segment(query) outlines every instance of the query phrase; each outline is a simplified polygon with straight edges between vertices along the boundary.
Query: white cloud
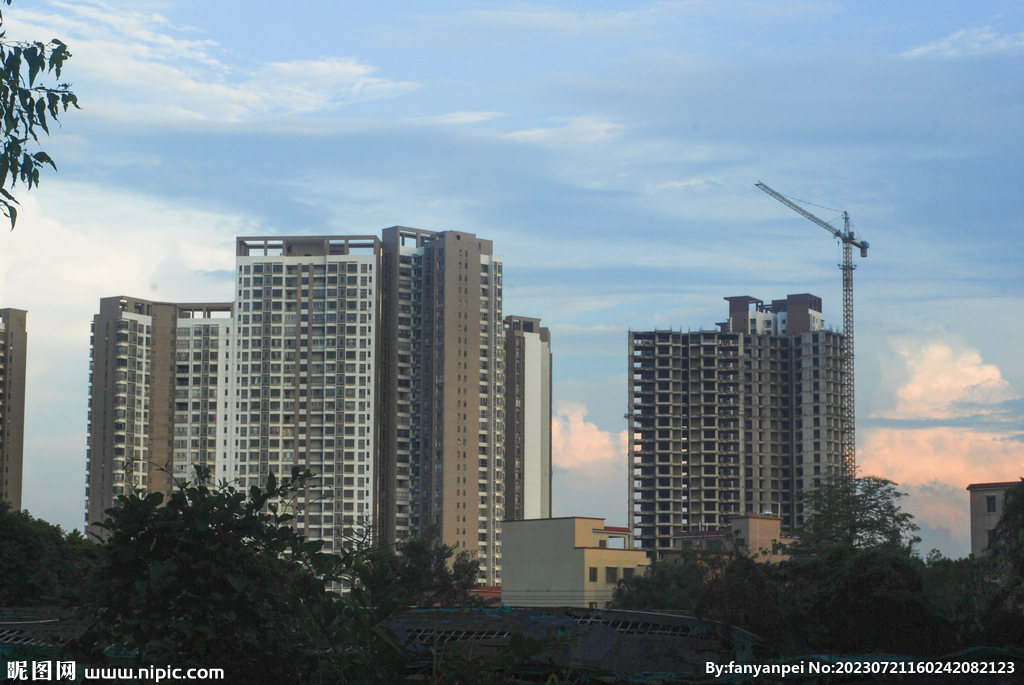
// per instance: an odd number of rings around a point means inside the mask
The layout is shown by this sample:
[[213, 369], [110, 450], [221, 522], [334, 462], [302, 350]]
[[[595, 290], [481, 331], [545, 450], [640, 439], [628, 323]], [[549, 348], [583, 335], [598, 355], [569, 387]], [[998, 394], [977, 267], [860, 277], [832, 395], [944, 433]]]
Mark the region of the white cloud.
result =
[[657, 184], [654, 190], [662, 190], [695, 187], [710, 183], [710, 181], [706, 179], [688, 179]]
[[988, 26], [961, 30], [944, 38], [913, 48], [901, 54], [905, 57], [915, 58], [930, 55], [949, 57], [974, 56], [1006, 52], [1014, 52], [1024, 50], [1024, 33], [1000, 34]]
[[892, 343], [908, 377], [896, 393], [897, 403], [894, 409], [875, 412], [874, 417], [900, 419], [940, 419], [971, 415], [979, 411], [979, 407], [1019, 398], [1020, 396], [1002, 376], [997, 366], [983, 362], [979, 352], [972, 349], [955, 349], [948, 344], [938, 343], [921, 344], [904, 341], [896, 341]]
[[764, 20], [775, 17], [798, 16], [802, 17], [835, 13], [838, 8], [830, 2], [756, 2], [752, 0], [724, 1], [698, 0], [663, 0], [628, 10], [610, 11], [566, 11], [538, 5], [520, 5], [513, 9], [475, 10], [460, 12], [453, 16], [472, 25], [505, 29], [547, 31], [567, 33], [612, 33], [620, 35], [625, 31], [645, 27], [660, 27], [675, 20], [697, 16], [710, 16]]
[[460, 111], [437, 116], [427, 117], [420, 119], [429, 123], [448, 124], [467, 124], [480, 123], [504, 116], [506, 115], [502, 112], [482, 111]]
[[541, 143], [552, 145], [573, 144], [588, 144], [609, 141], [615, 138], [621, 131], [623, 127], [594, 116], [583, 116], [579, 117], [557, 118], [551, 120], [557, 122], [565, 122], [564, 125], [547, 128], [535, 128], [507, 133], [504, 137], [522, 142]]
[[553, 461], [556, 466], [569, 469], [588, 467], [611, 460], [625, 462], [627, 435], [625, 430], [617, 434], [603, 431], [595, 424], [584, 420], [588, 413], [586, 406], [578, 403], [561, 403], [552, 421], [552, 445]]
[[60, 35], [69, 46], [74, 57], [67, 67], [74, 72], [77, 90], [87, 87], [93, 95], [84, 105], [86, 113], [119, 120], [156, 122], [163, 121], [240, 121], [258, 117], [328, 109], [349, 102], [394, 97], [417, 87], [414, 83], [394, 81], [375, 76], [376, 68], [351, 57], [326, 56], [316, 60], [297, 60], [238, 68], [224, 61], [225, 54], [217, 42], [176, 37], [177, 30], [161, 16], [102, 4], [73, 4], [52, 3], [57, 12], [35, 9], [21, 12], [4, 23], [11, 37], [37, 37], [41, 35]]

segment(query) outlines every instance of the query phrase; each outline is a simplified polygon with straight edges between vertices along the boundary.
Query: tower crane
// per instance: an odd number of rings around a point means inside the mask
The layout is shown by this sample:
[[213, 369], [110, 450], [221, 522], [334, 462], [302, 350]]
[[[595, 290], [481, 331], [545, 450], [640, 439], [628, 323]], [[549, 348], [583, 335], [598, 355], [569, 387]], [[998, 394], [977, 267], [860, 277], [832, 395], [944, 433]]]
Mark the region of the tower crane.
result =
[[839, 265], [843, 275], [843, 335], [841, 351], [842, 359], [842, 388], [840, 400], [841, 412], [841, 450], [844, 476], [851, 477], [855, 476], [855, 426], [854, 321], [853, 273], [855, 267], [852, 256], [852, 247], [859, 248], [861, 257], [866, 259], [869, 243], [858, 239], [851, 228], [848, 213], [843, 210], [842, 215], [844, 226], [842, 230], [836, 228], [807, 211], [784, 196], [759, 181], [755, 186], [799, 214], [825, 229], [841, 242], [843, 247], [843, 262]]

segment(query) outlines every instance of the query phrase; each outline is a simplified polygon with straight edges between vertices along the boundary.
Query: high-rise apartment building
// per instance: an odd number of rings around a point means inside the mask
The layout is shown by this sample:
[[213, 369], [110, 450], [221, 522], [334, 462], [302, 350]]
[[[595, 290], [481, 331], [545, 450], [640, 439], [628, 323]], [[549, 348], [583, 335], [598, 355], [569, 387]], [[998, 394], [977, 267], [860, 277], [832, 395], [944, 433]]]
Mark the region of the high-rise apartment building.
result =
[[85, 528], [98, 535], [99, 529], [90, 525], [100, 522], [119, 494], [170, 491], [174, 477], [185, 477], [197, 463], [212, 468], [217, 462], [217, 439], [223, 440], [224, 412], [217, 409], [228, 380], [227, 368], [220, 369], [228, 353], [232, 305], [171, 303], [121, 296], [101, 299], [100, 311], [92, 323], [87, 439]]
[[[444, 542], [479, 554], [482, 583], [500, 583], [500, 523], [506, 518], [550, 516], [551, 338], [536, 318], [510, 317], [507, 331], [502, 318], [502, 259], [493, 254], [492, 243], [472, 234], [393, 227], [376, 236], [248, 237], [236, 239], [235, 302], [210, 305], [160, 303], [124, 297], [104, 299], [94, 325], [87, 522], [98, 521], [116, 496], [133, 488], [169, 490], [174, 480], [191, 478], [197, 464], [240, 486], [263, 485], [269, 473], [288, 474], [294, 465], [317, 474], [296, 500], [295, 524], [308, 538], [324, 540], [327, 550], [373, 535], [386, 544], [436, 525]], [[517, 403], [513, 431], [506, 434], [506, 399]], [[517, 374], [506, 387], [506, 354], [516, 361]], [[515, 444], [519, 458], [506, 464], [504, 452]]]
[[502, 260], [493, 253], [492, 242], [468, 233], [450, 231], [438, 233], [394, 226], [383, 231], [381, 386], [381, 473], [379, 530], [389, 541], [437, 525], [444, 543], [479, 553], [482, 583], [500, 583], [500, 522], [505, 518], [504, 465], [504, 336], [502, 326]]
[[27, 338], [26, 322], [27, 311], [7, 308], [0, 310], [0, 501], [8, 502], [14, 511], [20, 511], [22, 507], [24, 420]]
[[376, 361], [378, 300], [376, 282], [381, 243], [374, 236], [238, 238], [236, 251], [235, 302], [215, 304], [174, 304], [125, 297], [105, 298], [93, 325], [93, 355], [90, 382], [90, 445], [87, 464], [87, 524], [99, 521], [118, 495], [131, 491], [170, 491], [173, 482], [194, 479], [196, 465], [211, 469], [213, 477], [243, 487], [265, 484], [268, 474], [289, 475], [294, 465], [317, 474], [296, 498], [296, 524], [309, 538], [323, 540], [327, 549], [341, 547], [346, 537], [361, 537], [375, 514]]
[[504, 320], [506, 393], [505, 402], [505, 487], [506, 519], [512, 520], [551, 518], [552, 445], [551, 440], [552, 398], [552, 361], [550, 331], [540, 325], [540, 319], [508, 315]]
[[782, 531], [799, 529], [804, 519], [798, 493], [841, 473], [841, 334], [823, 328], [821, 299], [805, 293], [767, 304], [752, 297], [730, 297], [729, 321], [718, 324], [718, 329], [690, 332], [659, 330], [629, 333], [629, 520], [639, 546], [652, 552], [670, 549], [673, 533], [726, 528], [732, 515], [766, 513], [782, 517]]
[[317, 475], [296, 498], [296, 527], [310, 539], [323, 540], [325, 549], [340, 549], [349, 541], [365, 537], [376, 518], [377, 395], [381, 242], [376, 236], [239, 237], [236, 252], [236, 303], [228, 426], [228, 450], [225, 469], [230, 478], [247, 485], [264, 484], [269, 473], [289, 475], [294, 465]]

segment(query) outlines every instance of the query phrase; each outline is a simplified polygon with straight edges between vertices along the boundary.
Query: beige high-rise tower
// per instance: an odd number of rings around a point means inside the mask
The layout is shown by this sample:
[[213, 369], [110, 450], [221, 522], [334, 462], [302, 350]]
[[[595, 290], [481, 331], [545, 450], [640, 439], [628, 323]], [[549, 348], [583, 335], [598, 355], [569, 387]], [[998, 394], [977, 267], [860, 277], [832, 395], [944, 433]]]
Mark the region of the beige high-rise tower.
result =
[[27, 336], [26, 325], [27, 311], [7, 308], [0, 310], [0, 501], [7, 501], [15, 512], [22, 509], [22, 495], [25, 401]]
[[492, 242], [468, 233], [451, 231], [438, 233], [394, 226], [383, 231], [382, 288], [382, 369], [380, 529], [387, 540], [398, 538], [438, 525], [443, 542], [478, 553], [482, 584], [500, 583], [500, 522], [505, 516], [504, 465], [504, 337], [502, 325], [502, 258], [493, 254]]

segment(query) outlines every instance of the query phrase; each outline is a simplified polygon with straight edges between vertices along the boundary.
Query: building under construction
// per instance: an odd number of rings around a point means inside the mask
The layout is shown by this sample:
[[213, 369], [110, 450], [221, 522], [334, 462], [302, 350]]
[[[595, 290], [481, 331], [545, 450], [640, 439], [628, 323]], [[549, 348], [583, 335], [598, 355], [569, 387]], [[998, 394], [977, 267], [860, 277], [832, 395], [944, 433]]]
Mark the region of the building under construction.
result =
[[729, 297], [729, 319], [713, 329], [688, 332], [671, 330], [635, 331], [629, 333], [629, 518], [638, 546], [653, 552], [671, 549], [674, 533], [728, 528], [730, 516], [742, 514], [773, 514], [782, 517], [782, 531], [792, 531], [803, 523], [799, 492], [843, 472], [842, 431], [842, 334], [824, 328], [821, 298], [799, 293], [767, 304], [751, 296]]

